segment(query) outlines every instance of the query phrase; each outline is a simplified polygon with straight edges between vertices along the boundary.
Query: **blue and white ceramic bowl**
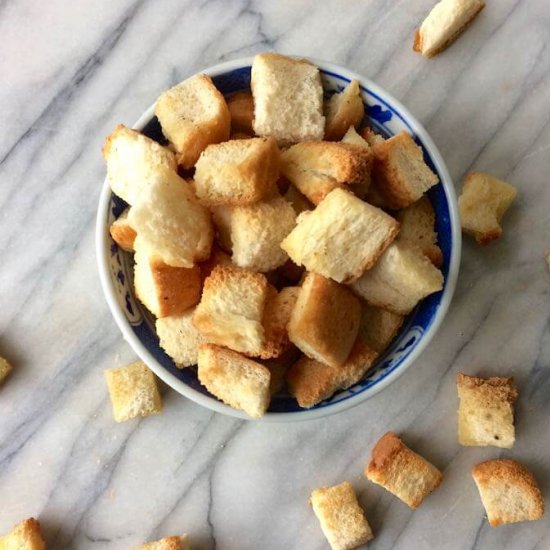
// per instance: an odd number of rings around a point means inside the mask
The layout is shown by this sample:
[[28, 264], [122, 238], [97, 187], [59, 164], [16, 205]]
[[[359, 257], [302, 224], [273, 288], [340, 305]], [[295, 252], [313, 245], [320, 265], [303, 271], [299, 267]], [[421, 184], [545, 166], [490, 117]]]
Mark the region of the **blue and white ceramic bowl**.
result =
[[[410, 315], [390, 347], [381, 357], [365, 379], [347, 390], [338, 393], [309, 410], [301, 409], [290, 395], [275, 396], [263, 421], [291, 421], [317, 418], [352, 407], [381, 391], [411, 366], [435, 335], [443, 320], [452, 299], [460, 263], [461, 237], [456, 199], [451, 179], [439, 152], [424, 129], [401, 104], [371, 81], [346, 69], [320, 60], [311, 59], [321, 70], [326, 96], [341, 90], [353, 79], [359, 80], [369, 125], [387, 137], [403, 130], [409, 132], [423, 149], [425, 160], [439, 178], [439, 183], [427, 192], [436, 213], [436, 227], [444, 259], [442, 268], [445, 280], [443, 290], [422, 301]], [[207, 392], [197, 379], [196, 368], [178, 369], [160, 347], [154, 328], [154, 320], [135, 297], [132, 281], [132, 256], [118, 248], [110, 237], [109, 227], [126, 206], [118, 197], [114, 196], [105, 180], [98, 208], [96, 242], [100, 277], [108, 304], [123, 335], [138, 355], [158, 376], [179, 393], [215, 411], [242, 418], [248, 417], [224, 404]], [[225, 94], [249, 88], [252, 57], [224, 63], [202, 71], [211, 76], [218, 89]], [[154, 139], [163, 138], [152, 106], [139, 118], [134, 127]]]

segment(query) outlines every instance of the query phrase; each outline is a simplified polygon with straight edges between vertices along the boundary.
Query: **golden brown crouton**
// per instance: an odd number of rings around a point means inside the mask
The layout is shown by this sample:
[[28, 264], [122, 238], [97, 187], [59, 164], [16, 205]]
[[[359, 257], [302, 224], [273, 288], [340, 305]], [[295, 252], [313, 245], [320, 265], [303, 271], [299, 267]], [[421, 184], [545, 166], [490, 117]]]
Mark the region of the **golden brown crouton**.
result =
[[186, 534], [182, 536], [174, 536], [166, 537], [157, 541], [151, 542], [138, 547], [133, 550], [190, 550], [189, 540]]
[[336, 141], [341, 139], [350, 127], [358, 127], [362, 121], [364, 116], [364, 106], [358, 81], [353, 79], [341, 93], [334, 94], [326, 104], [325, 140]]
[[5, 358], [0, 357], [0, 383], [2, 383], [4, 379], [8, 378], [7, 377], [10, 373], [13, 367], [12, 366]]
[[231, 126], [232, 132], [237, 132], [248, 135], [250, 138], [254, 133], [253, 127], [254, 111], [254, 103], [252, 94], [249, 92], [236, 92], [227, 98], [227, 103], [231, 117]]
[[385, 351], [400, 329], [406, 317], [363, 302], [362, 305], [362, 313], [358, 336], [370, 347], [380, 354]]
[[133, 252], [134, 248], [134, 242], [137, 234], [128, 221], [128, 213], [129, 209], [125, 209], [122, 213], [111, 225], [109, 230], [112, 238], [119, 247], [128, 252]]
[[0, 550], [45, 550], [45, 544], [42, 535], [39, 521], [34, 518], [30, 518], [24, 520], [12, 528], [10, 532], [0, 538]]
[[427, 496], [437, 488], [442, 481], [443, 477], [440, 471], [427, 461], [409, 448], [392, 432], [388, 432], [378, 441], [373, 449], [370, 462], [365, 470], [366, 477], [375, 483], [380, 485], [403, 501], [411, 508], [416, 509]]
[[364, 127], [360, 133], [363, 139], [367, 142], [370, 147], [374, 147], [375, 145], [383, 143], [386, 140], [383, 136], [377, 133], [370, 127]]

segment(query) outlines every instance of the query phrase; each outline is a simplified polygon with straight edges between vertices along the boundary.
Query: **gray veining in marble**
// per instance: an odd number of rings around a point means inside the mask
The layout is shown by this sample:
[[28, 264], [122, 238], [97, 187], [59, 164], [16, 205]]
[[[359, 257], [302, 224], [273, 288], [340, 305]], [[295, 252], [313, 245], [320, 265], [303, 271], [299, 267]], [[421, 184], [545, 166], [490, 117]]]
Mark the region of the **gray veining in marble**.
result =
[[[520, 459], [533, 470], [546, 496], [550, 495], [550, 275], [543, 256], [550, 243], [548, 206], [550, 199], [550, 3], [546, 0], [491, 0], [472, 28], [445, 53], [429, 62], [411, 51], [412, 33], [434, 0], [310, 0], [262, 1], [100, 0], [66, 1], [3, 0], [0, 4], [0, 107], [3, 112], [0, 139], [0, 350], [17, 368], [0, 391], [0, 533], [24, 517], [39, 516], [50, 549], [126, 549], [169, 534], [190, 532], [195, 548], [228, 550], [321, 549], [328, 546], [306, 501], [312, 488], [348, 479], [354, 483], [376, 536], [369, 549], [550, 549], [550, 520], [490, 529], [469, 471], [476, 462], [501, 455]], [[334, 417], [289, 425], [245, 422], [213, 414], [165, 387], [163, 415], [118, 425], [113, 422], [102, 370], [135, 359], [111, 317], [98, 284], [93, 237], [96, 207], [104, 173], [100, 152], [102, 140], [119, 121], [130, 125], [164, 88], [208, 65], [270, 49], [316, 57], [344, 65], [374, 80], [403, 102], [426, 127], [440, 149], [456, 182], [470, 169], [484, 169], [517, 185], [521, 195], [505, 219], [505, 238], [484, 250], [465, 238], [461, 273], [454, 302], [439, 334], [420, 359], [398, 381], [366, 403]], [[512, 450], [461, 448], [457, 443], [455, 374], [459, 372], [515, 375], [521, 391], [517, 410], [517, 442]], [[361, 475], [374, 441], [388, 428], [402, 433], [406, 441], [444, 471], [445, 483], [415, 512]]]

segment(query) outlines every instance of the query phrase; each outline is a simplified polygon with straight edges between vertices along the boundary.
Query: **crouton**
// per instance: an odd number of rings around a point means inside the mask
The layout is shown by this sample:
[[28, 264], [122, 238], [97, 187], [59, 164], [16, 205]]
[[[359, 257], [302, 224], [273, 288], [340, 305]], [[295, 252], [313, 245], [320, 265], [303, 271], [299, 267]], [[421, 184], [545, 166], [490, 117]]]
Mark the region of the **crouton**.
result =
[[511, 185], [488, 174], [479, 172], [472, 172], [466, 177], [461, 194], [458, 201], [462, 230], [475, 238], [477, 243], [481, 245], [486, 245], [502, 236], [501, 219], [512, 203], [517, 195], [517, 190]]
[[373, 366], [378, 354], [358, 337], [348, 358], [341, 367], [335, 368], [306, 357], [299, 359], [288, 371], [286, 378], [290, 392], [297, 400], [300, 407], [309, 408], [330, 397], [337, 391], [349, 388], [363, 378], [366, 372]]
[[288, 255], [281, 247], [281, 242], [294, 228], [296, 220], [296, 214], [290, 203], [281, 197], [276, 197], [268, 201], [247, 206], [219, 207], [214, 210], [214, 221], [217, 227], [224, 245], [230, 244], [232, 253], [231, 259], [234, 264], [260, 272], [265, 272], [273, 270], [282, 265], [288, 260]]
[[10, 532], [0, 538], [0, 550], [45, 550], [45, 543], [42, 536], [41, 529], [39, 521], [34, 518], [30, 518], [22, 521], [18, 524], [14, 526]]
[[331, 141], [341, 140], [350, 127], [358, 127], [362, 121], [365, 113], [364, 106], [358, 81], [353, 79], [342, 92], [333, 95], [327, 103], [326, 108], [325, 139]]
[[370, 147], [374, 147], [375, 145], [383, 143], [385, 139], [382, 135], [375, 132], [372, 128], [368, 127], [364, 127], [360, 132], [361, 136], [367, 143]]
[[424, 162], [422, 150], [407, 132], [402, 132], [378, 144], [373, 146], [374, 161], [373, 166], [373, 183], [390, 208], [395, 209], [405, 208], [417, 200], [430, 188], [438, 183], [438, 178]]
[[512, 448], [515, 439], [514, 418], [513, 407], [518, 395], [515, 383], [513, 378], [492, 377], [487, 379], [474, 377], [459, 373], [456, 381], [460, 404], [458, 414], [458, 436], [460, 444], [466, 446], [492, 446], [504, 448]]
[[265, 342], [265, 332], [262, 324], [264, 309], [268, 291], [268, 283], [264, 275], [241, 268], [232, 266], [217, 266], [205, 281], [201, 300], [195, 311], [193, 318], [194, 325], [210, 342], [231, 348], [231, 349], [252, 355], [258, 355], [262, 352]]
[[193, 308], [179, 315], [173, 315], [157, 319], [155, 326], [160, 346], [173, 360], [177, 368], [182, 368], [192, 366], [197, 364], [198, 347], [203, 343], [207, 343], [207, 339], [197, 330], [192, 321], [195, 309]]
[[373, 538], [372, 530], [359, 504], [353, 488], [349, 482], [346, 481], [338, 485], [330, 487], [322, 487], [313, 491], [310, 500], [312, 508], [320, 523], [322, 531], [327, 539], [332, 550], [353, 550], [365, 544]]
[[308, 271], [315, 272], [339, 282], [350, 282], [359, 278], [365, 270], [371, 268], [398, 234], [399, 225], [396, 220], [381, 210], [362, 201], [349, 192], [341, 189], [334, 189], [312, 212], [303, 212], [297, 219], [297, 225], [283, 241], [281, 246], [296, 264], [305, 266]]
[[173, 267], [168, 265], [156, 258], [150, 258], [143, 249], [141, 237], [136, 239], [136, 246], [134, 270], [134, 284], [136, 295], [152, 314], [159, 318], [171, 315], [179, 315], [199, 302], [201, 294], [201, 278], [200, 269], [197, 265], [191, 268]]
[[288, 332], [290, 340], [304, 353], [309, 357], [332, 367], [339, 367], [344, 364], [350, 353], [358, 332], [361, 313], [361, 307], [359, 301], [347, 288], [321, 276], [315, 273], [308, 273], [302, 285], [288, 325]]
[[412, 246], [416, 246], [436, 267], [440, 268], [443, 262], [443, 258], [442, 251], [436, 243], [437, 239], [437, 234], [435, 230], [435, 213], [429, 200], [425, 195], [423, 197], [411, 205], [399, 212], [397, 218], [400, 223], [400, 230], [397, 241]]
[[227, 103], [231, 117], [231, 126], [232, 132], [237, 132], [251, 136], [254, 134], [253, 126], [254, 112], [254, 101], [251, 93], [247, 92], [236, 92], [227, 98]]
[[276, 53], [264, 53], [255, 56], [251, 72], [251, 85], [254, 101], [254, 118], [253, 127], [256, 134], [260, 136], [273, 136], [281, 145], [303, 141], [323, 139], [325, 120], [323, 113], [323, 91], [319, 69], [306, 60], [290, 58]]
[[335, 188], [343, 187], [360, 184], [367, 188], [370, 183], [370, 175], [372, 160], [372, 155], [370, 150], [360, 146], [347, 143], [336, 142], [311, 141], [296, 144], [281, 154], [281, 173], [304, 195], [314, 204], [318, 204]]
[[359, 135], [354, 126], [350, 126], [344, 135], [341, 140], [343, 144], [344, 143], [352, 144], [360, 146], [368, 150], [370, 147], [369, 143], [360, 135]]
[[194, 178], [196, 195], [200, 202], [209, 207], [221, 205], [250, 205], [275, 192], [275, 184], [279, 175], [279, 151], [274, 138], [253, 138], [244, 140], [240, 139], [228, 141], [220, 144], [209, 145], [202, 153], [196, 165], [196, 169]]
[[190, 550], [189, 540], [186, 534], [182, 536], [172, 536], [163, 538], [157, 541], [151, 542], [138, 547], [133, 550]]
[[112, 406], [114, 421], [123, 422], [138, 417], [143, 417], [160, 413], [162, 409], [162, 403], [155, 376], [141, 360], [123, 367], [108, 369], [104, 371]]
[[472, 468], [471, 472], [480, 494], [481, 499], [486, 512], [489, 523], [493, 528], [501, 525], [525, 521], [532, 521], [540, 519], [544, 513], [544, 499], [533, 475], [525, 466], [513, 460], [507, 459], [495, 459], [478, 464]]
[[270, 371], [264, 366], [234, 351], [210, 344], [199, 345], [198, 360], [198, 373], [199, 381], [215, 396], [233, 408], [243, 411], [253, 418], [259, 418], [264, 415], [269, 405], [270, 399]]
[[414, 509], [421, 505], [424, 499], [438, 487], [443, 479], [441, 472], [430, 463], [407, 447], [394, 432], [387, 432], [376, 444], [373, 449], [370, 461], [365, 471], [366, 477], [373, 482], [380, 485], [406, 503], [410, 508]]
[[12, 366], [5, 358], [0, 357], [0, 383], [2, 383], [7, 377], [10, 373], [13, 367]]
[[112, 238], [119, 247], [128, 252], [133, 252], [134, 248], [134, 241], [137, 234], [128, 221], [128, 213], [129, 209], [127, 208], [122, 213], [111, 225], [109, 230]]
[[420, 53], [427, 58], [431, 58], [444, 50], [456, 40], [473, 21], [486, 4], [483, 0], [442, 0], [434, 6], [415, 34], [414, 39], [413, 50]]
[[229, 254], [228, 254], [214, 243], [212, 247], [210, 257], [205, 261], [200, 263], [201, 276], [202, 282], [206, 279], [217, 265], [232, 265], [231, 258]]
[[214, 234], [209, 211], [199, 204], [190, 184], [171, 171], [159, 169], [139, 198], [138, 202], [130, 209], [128, 221], [138, 234], [146, 254], [151, 257], [156, 257], [171, 266], [191, 268], [197, 262], [209, 257]]
[[431, 294], [443, 289], [443, 274], [427, 258], [417, 252], [417, 250], [396, 242], [387, 249], [373, 268], [364, 273], [362, 277], [351, 284], [351, 288], [360, 296], [372, 305], [403, 315], [409, 314], [419, 301]]
[[303, 194], [298, 191], [294, 185], [289, 185], [287, 190], [284, 196], [286, 200], [290, 202], [295, 211], [297, 215], [305, 211], [313, 210], [314, 206]]
[[362, 304], [362, 313], [358, 335], [363, 341], [366, 344], [380, 354], [385, 351], [397, 334], [404, 321], [404, 316], [371, 305], [364, 302]]
[[143, 190], [148, 186], [149, 180], [159, 166], [164, 167], [170, 170], [175, 170], [177, 166], [175, 157], [173, 153], [153, 140], [132, 129], [127, 128], [123, 125], [118, 125], [115, 129], [105, 140], [102, 151], [107, 167], [107, 179], [112, 191], [130, 205], [134, 204]]
[[209, 76], [202, 74], [198, 74], [180, 83], [161, 94], [156, 102], [155, 111], [165, 137], [170, 141], [177, 153], [177, 161], [183, 168], [188, 169], [194, 166], [201, 153], [208, 145], [225, 141], [229, 138], [230, 132], [231, 115], [225, 99], [215, 86]]
[[292, 346], [289, 339], [287, 327], [298, 297], [300, 291], [300, 287], [285, 287], [279, 292], [270, 286], [266, 300], [263, 318], [263, 323], [265, 334], [265, 343], [263, 348], [259, 355], [262, 359], [277, 358]]

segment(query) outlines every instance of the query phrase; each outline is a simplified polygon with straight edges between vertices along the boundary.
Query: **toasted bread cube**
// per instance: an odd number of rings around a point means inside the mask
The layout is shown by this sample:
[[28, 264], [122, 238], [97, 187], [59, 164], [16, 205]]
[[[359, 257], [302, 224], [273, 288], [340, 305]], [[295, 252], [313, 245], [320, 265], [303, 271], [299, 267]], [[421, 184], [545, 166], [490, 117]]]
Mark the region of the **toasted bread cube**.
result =
[[369, 150], [370, 146], [369, 143], [357, 132], [355, 126], [349, 126], [349, 128], [341, 139], [342, 143], [354, 144], [362, 147]]
[[443, 479], [441, 472], [430, 463], [407, 447], [394, 432], [387, 432], [376, 444], [372, 452], [371, 459], [365, 471], [366, 477], [373, 482], [380, 485], [406, 503], [410, 508], [414, 509], [421, 505], [424, 499], [438, 487]]
[[204, 344], [199, 347], [198, 358], [198, 376], [201, 383], [215, 396], [230, 406], [238, 410], [242, 410], [252, 418], [259, 418], [264, 415], [269, 405], [270, 399], [270, 371], [264, 366], [234, 351], [211, 344]]
[[231, 260], [236, 265], [261, 272], [271, 271], [284, 264], [288, 259], [288, 255], [281, 247], [281, 242], [294, 228], [296, 221], [296, 214], [291, 204], [281, 197], [275, 197], [268, 201], [254, 204], [249, 206], [219, 207], [214, 210], [214, 221], [221, 236], [221, 242], [225, 245], [230, 244], [232, 252]]
[[383, 308], [398, 314], [406, 315], [426, 296], [439, 291], [443, 288], [443, 274], [426, 257], [418, 253], [417, 250], [396, 242], [388, 248], [373, 268], [369, 270], [359, 279], [351, 284], [352, 290], [372, 305]]
[[359, 504], [353, 488], [349, 482], [346, 481], [338, 485], [330, 487], [324, 487], [314, 490], [310, 499], [311, 506], [320, 523], [323, 532], [329, 543], [332, 550], [353, 550], [365, 544], [373, 538], [373, 534], [364, 513]]
[[109, 230], [112, 238], [119, 247], [128, 252], [134, 252], [134, 243], [137, 233], [131, 226], [128, 220], [128, 214], [129, 210], [127, 207], [121, 214], [111, 225]]
[[[342, 139], [342, 143], [346, 143], [362, 147], [362, 148], [370, 150], [370, 146], [366, 140], [359, 135], [353, 126], [350, 126], [348, 130]], [[355, 195], [364, 200], [368, 197], [371, 186], [370, 183], [370, 176], [362, 182], [356, 183], [349, 185], [350, 190], [352, 190]]]
[[419, 52], [424, 56], [430, 58], [438, 54], [452, 44], [473, 21], [486, 4], [483, 0], [441, 0], [432, 9], [415, 34], [413, 50]]
[[428, 198], [424, 195], [421, 199], [399, 212], [397, 218], [400, 223], [400, 230], [397, 241], [419, 248], [424, 255], [428, 257], [433, 264], [437, 267], [441, 267], [443, 260], [442, 250], [436, 245], [437, 238], [437, 234], [435, 230], [435, 212]]
[[364, 105], [362, 99], [359, 84], [357, 80], [352, 80], [342, 92], [333, 95], [327, 103], [326, 108], [325, 139], [331, 141], [341, 140], [350, 127], [358, 127], [362, 121], [365, 113]]
[[254, 101], [254, 120], [253, 125], [255, 133], [260, 136], [273, 136], [279, 144], [287, 144], [310, 140], [322, 139], [324, 134], [325, 119], [323, 115], [323, 91], [319, 69], [307, 60], [291, 58], [270, 52], [256, 55], [252, 64], [251, 77], [251, 85]]
[[414, 141], [409, 133], [404, 131], [374, 146], [373, 180], [379, 193], [383, 196], [389, 207], [393, 209], [400, 209], [408, 206], [419, 199], [430, 188], [438, 183], [438, 178], [424, 162], [422, 150]]
[[166, 537], [157, 541], [151, 542], [144, 545], [138, 547], [133, 550], [190, 550], [189, 540], [186, 534], [182, 536], [174, 536]]
[[5, 358], [0, 357], [0, 383], [2, 383], [4, 379], [8, 378], [7, 377], [10, 373], [13, 367], [12, 366]]
[[377, 133], [370, 127], [366, 127], [361, 130], [361, 135], [363, 139], [367, 142], [370, 147], [374, 147], [375, 145], [383, 143], [386, 140], [383, 136]]
[[347, 288], [321, 276], [315, 273], [308, 273], [302, 285], [288, 325], [288, 332], [290, 340], [304, 353], [309, 357], [332, 367], [341, 367], [349, 356], [358, 332], [361, 313], [361, 307], [359, 301]]
[[254, 133], [253, 127], [254, 111], [254, 102], [252, 94], [248, 92], [236, 92], [227, 98], [227, 103], [231, 117], [231, 126], [232, 132], [245, 134], [251, 137]]
[[298, 216], [296, 226], [280, 245], [296, 264], [305, 266], [308, 271], [316, 272], [335, 281], [347, 283], [359, 279], [365, 270], [371, 268], [398, 234], [399, 225], [396, 220], [381, 210], [362, 201], [349, 192], [341, 189], [334, 189], [312, 212], [304, 212]]
[[330, 397], [338, 390], [347, 389], [362, 379], [367, 371], [373, 366], [378, 354], [358, 337], [346, 362], [340, 368], [334, 368], [304, 356], [289, 369], [286, 378], [290, 392], [297, 400], [300, 407], [309, 408]]
[[405, 319], [403, 315], [397, 314], [363, 302], [362, 307], [362, 313], [358, 336], [366, 344], [380, 354], [385, 351], [397, 334]]
[[112, 190], [115, 194], [131, 205], [135, 204], [143, 189], [147, 187], [150, 179], [160, 165], [170, 170], [175, 170], [177, 166], [174, 153], [151, 139], [134, 130], [127, 128], [123, 125], [118, 125], [112, 133], [106, 138], [102, 151], [107, 167], [107, 179]]
[[197, 330], [192, 321], [195, 309], [195, 307], [179, 315], [173, 315], [157, 319], [155, 326], [160, 346], [173, 360], [177, 368], [182, 368], [197, 365], [198, 348], [202, 343], [207, 343], [207, 339]]
[[265, 344], [259, 356], [263, 359], [276, 358], [280, 356], [291, 347], [287, 328], [300, 291], [300, 287], [284, 287], [279, 293], [274, 287], [269, 287], [263, 318], [263, 324], [265, 332]]
[[512, 448], [515, 439], [514, 418], [513, 407], [518, 395], [516, 386], [513, 378], [493, 377], [486, 379], [468, 376], [459, 372], [456, 382], [460, 404], [458, 414], [458, 436], [460, 444], [466, 446], [492, 446], [504, 448]]
[[209, 145], [202, 153], [197, 163], [194, 177], [196, 194], [201, 203], [209, 207], [221, 205], [250, 205], [257, 202], [267, 196], [274, 193], [275, 185], [279, 175], [279, 151], [274, 138], [251, 138], [232, 140], [219, 144]]
[[360, 185], [367, 188], [370, 184], [370, 176], [372, 160], [372, 155], [370, 150], [357, 145], [340, 142], [311, 141], [296, 144], [281, 154], [281, 173], [304, 195], [314, 204], [319, 204], [332, 190], [349, 186]]
[[478, 244], [486, 245], [502, 236], [501, 219], [512, 203], [517, 195], [517, 190], [511, 185], [488, 174], [479, 172], [472, 172], [466, 177], [461, 194], [458, 201], [462, 230], [475, 238]]
[[201, 153], [208, 145], [223, 142], [229, 138], [230, 132], [231, 115], [225, 99], [215, 86], [209, 76], [202, 74], [198, 74], [180, 83], [161, 94], [156, 102], [155, 111], [164, 135], [171, 143], [176, 150], [178, 163], [186, 169], [193, 168]]
[[217, 266], [205, 281], [201, 300], [195, 311], [193, 322], [195, 326], [209, 342], [229, 347], [234, 350], [253, 355], [258, 355], [262, 352], [265, 342], [265, 333], [262, 322], [268, 291], [268, 282], [264, 275], [241, 268], [232, 266]]
[[141, 237], [136, 239], [136, 246], [134, 270], [134, 283], [136, 295], [152, 314], [159, 318], [171, 315], [179, 315], [199, 302], [201, 295], [201, 274], [198, 265], [191, 268], [173, 267], [168, 265], [156, 258], [151, 258], [144, 252]]
[[478, 464], [472, 468], [472, 475], [478, 488], [483, 505], [486, 511], [489, 523], [493, 528], [501, 525], [526, 521], [532, 521], [540, 519], [544, 513], [544, 499], [533, 475], [525, 466], [513, 460], [507, 459], [495, 459]]
[[104, 371], [105, 376], [111, 400], [114, 420], [119, 423], [138, 417], [143, 417], [160, 413], [162, 409], [162, 403], [155, 376], [151, 370], [141, 361], [137, 361], [124, 367], [108, 369]]
[[231, 257], [223, 250], [214, 243], [211, 250], [211, 254], [208, 260], [201, 262], [200, 266], [201, 274], [201, 279], [204, 281], [211, 273], [216, 266], [221, 265], [233, 265], [231, 261]]
[[45, 550], [45, 543], [42, 537], [41, 529], [39, 521], [34, 518], [30, 518], [22, 521], [18, 524], [14, 526], [10, 532], [0, 538], [0, 550]]
[[198, 203], [191, 185], [172, 171], [159, 169], [146, 188], [140, 196], [139, 200], [130, 211], [128, 219], [130, 224], [136, 231], [146, 253], [151, 257], [156, 257], [170, 266], [192, 268], [196, 262], [209, 258], [214, 233], [209, 211]]

